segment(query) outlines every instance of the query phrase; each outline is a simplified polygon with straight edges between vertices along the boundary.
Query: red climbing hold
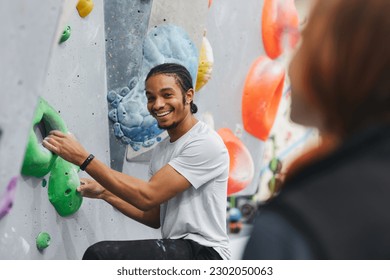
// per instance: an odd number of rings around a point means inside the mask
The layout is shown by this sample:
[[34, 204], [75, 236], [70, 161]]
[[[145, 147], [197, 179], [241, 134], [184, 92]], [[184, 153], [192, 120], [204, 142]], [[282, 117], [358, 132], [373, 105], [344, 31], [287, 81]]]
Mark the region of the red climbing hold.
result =
[[284, 82], [285, 72], [282, 66], [276, 61], [274, 61], [265, 56], [260, 56], [252, 65], [247, 75], [244, 87], [242, 99], [242, 115], [244, 128], [247, 132], [264, 141], [267, 140], [276, 116], [279, 105], [281, 99]]
[[[270, 58], [274, 59], [281, 55], [284, 49], [282, 44], [288, 44], [288, 48], [293, 48], [298, 41], [299, 37], [298, 27], [299, 23], [298, 14], [293, 0], [264, 0], [262, 12], [262, 18], [261, 22], [262, 26], [262, 36], [265, 52]], [[288, 36], [287, 40], [284, 39], [284, 36]]]
[[230, 160], [229, 174], [228, 183], [228, 189], [227, 194], [230, 195], [238, 192], [246, 188], [251, 182], [253, 178], [254, 174], [254, 165], [253, 160], [248, 150], [241, 140], [234, 135], [230, 129], [226, 128], [222, 128], [218, 130], [218, 134], [220, 135], [224, 142], [229, 154]]

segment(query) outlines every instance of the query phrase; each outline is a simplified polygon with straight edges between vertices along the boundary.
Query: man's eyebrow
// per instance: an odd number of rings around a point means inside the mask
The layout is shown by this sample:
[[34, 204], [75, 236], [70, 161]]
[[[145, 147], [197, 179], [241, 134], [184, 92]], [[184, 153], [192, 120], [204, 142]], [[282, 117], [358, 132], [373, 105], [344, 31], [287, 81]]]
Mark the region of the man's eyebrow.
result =
[[[174, 89], [170, 87], [165, 87], [167, 88], [163, 88], [158, 91], [160, 92], [171, 91], [175, 90]], [[148, 95], [153, 94], [151, 91], [145, 90], [145, 94]]]
[[160, 89], [160, 92], [172, 90], [175, 90], [173, 88], [169, 87], [165, 88]]

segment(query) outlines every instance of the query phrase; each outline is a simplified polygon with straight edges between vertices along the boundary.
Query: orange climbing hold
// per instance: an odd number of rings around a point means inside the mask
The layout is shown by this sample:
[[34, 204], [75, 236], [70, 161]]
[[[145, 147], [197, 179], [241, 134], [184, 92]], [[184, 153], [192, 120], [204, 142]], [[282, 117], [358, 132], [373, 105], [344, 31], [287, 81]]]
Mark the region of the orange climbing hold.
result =
[[214, 61], [212, 48], [206, 36], [203, 36], [202, 44], [198, 63], [199, 64], [198, 69], [196, 84], [195, 90], [196, 92], [200, 90], [208, 81], [211, 77], [212, 70]]
[[77, 5], [76, 7], [81, 18], [82, 17], [86, 17], [92, 10], [94, 6], [94, 4], [92, 0], [79, 0]]
[[218, 130], [218, 134], [220, 135], [224, 142], [229, 154], [230, 160], [229, 174], [228, 183], [228, 189], [227, 194], [230, 195], [238, 192], [246, 188], [251, 182], [253, 178], [254, 174], [254, 165], [253, 160], [248, 150], [241, 140], [234, 135], [230, 129], [226, 128], [222, 128]]
[[276, 116], [279, 105], [281, 99], [285, 76], [285, 72], [282, 66], [276, 61], [272, 60], [266, 56], [260, 56], [252, 65], [247, 75], [243, 90], [242, 103], [242, 115], [244, 128], [247, 132], [264, 141], [267, 140]]
[[[270, 58], [274, 59], [281, 55], [285, 48], [285, 47], [292, 48], [295, 46], [299, 39], [298, 27], [299, 23], [298, 14], [293, 0], [264, 0], [262, 12], [262, 18], [261, 22], [262, 26], [262, 36], [265, 52]], [[284, 46], [281, 44], [288, 44], [288, 46]], [[289, 36], [285, 39], [283, 36]]]
[[212, 4], [212, 0], [209, 0], [208, 7], [209, 9]]

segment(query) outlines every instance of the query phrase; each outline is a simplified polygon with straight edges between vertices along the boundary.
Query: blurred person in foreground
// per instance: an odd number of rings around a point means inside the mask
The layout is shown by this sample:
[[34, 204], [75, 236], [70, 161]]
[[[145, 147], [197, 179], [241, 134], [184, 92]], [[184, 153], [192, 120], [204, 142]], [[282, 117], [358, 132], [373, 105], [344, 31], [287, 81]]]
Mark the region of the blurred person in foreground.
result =
[[299, 124], [318, 127], [321, 137], [321, 145], [302, 155], [292, 163], [288, 170], [280, 193], [259, 209], [252, 234], [242, 259], [390, 259], [390, 52], [390, 0], [319, 0], [312, 8], [307, 24], [302, 33], [301, 43], [293, 57], [289, 69], [292, 89], [291, 120]]

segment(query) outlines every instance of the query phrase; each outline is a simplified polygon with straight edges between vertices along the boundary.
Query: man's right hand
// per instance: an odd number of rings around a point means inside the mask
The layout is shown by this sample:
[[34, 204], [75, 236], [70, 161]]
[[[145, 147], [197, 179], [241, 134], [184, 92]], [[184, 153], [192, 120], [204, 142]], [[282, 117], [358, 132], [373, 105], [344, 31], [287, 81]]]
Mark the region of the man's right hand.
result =
[[94, 198], [103, 199], [103, 194], [108, 191], [104, 188], [104, 187], [94, 180], [85, 178], [80, 179], [80, 185], [77, 189], [77, 190], [83, 197]]

